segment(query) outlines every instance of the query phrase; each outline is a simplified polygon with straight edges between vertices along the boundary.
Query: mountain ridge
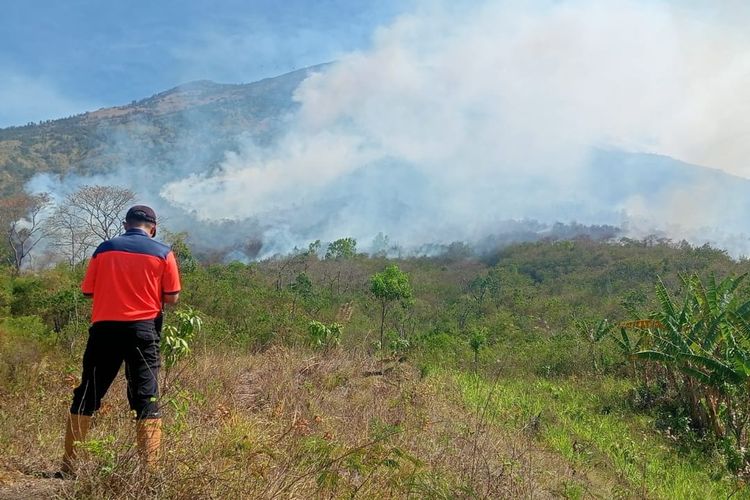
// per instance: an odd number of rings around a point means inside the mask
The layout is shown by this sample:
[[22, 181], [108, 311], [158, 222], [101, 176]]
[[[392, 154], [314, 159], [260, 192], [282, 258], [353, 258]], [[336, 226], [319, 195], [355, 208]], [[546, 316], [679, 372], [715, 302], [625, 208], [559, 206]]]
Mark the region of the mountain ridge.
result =
[[[280, 130], [281, 121], [296, 105], [292, 98], [293, 91], [310, 74], [331, 63], [324, 63], [251, 83], [227, 84], [201, 80], [189, 82], [124, 105], [102, 108], [68, 117], [31, 124], [0, 129], [0, 195], [7, 195], [22, 190], [25, 183], [35, 174], [44, 173], [61, 176], [71, 174], [88, 175], [108, 172], [123, 164], [138, 163], [147, 158], [156, 165], [163, 164], [174, 156], [174, 150], [183, 148], [185, 143], [195, 143], [196, 131], [200, 137], [198, 147], [204, 144], [232, 150], [237, 148], [233, 141], [218, 139], [249, 136], [261, 143], [267, 141]], [[223, 153], [209, 154], [205, 146], [200, 155], [209, 167], [222, 160]], [[122, 142], [128, 142], [140, 152], [127, 151]]]

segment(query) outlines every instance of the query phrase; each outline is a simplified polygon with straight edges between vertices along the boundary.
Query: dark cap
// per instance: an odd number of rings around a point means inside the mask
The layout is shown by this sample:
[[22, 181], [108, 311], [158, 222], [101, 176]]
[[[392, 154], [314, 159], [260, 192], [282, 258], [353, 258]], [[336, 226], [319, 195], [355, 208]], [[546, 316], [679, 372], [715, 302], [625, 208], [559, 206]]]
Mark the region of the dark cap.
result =
[[156, 215], [153, 209], [147, 206], [143, 205], [137, 205], [130, 208], [127, 213], [125, 219], [127, 221], [143, 221], [151, 223], [156, 224]]

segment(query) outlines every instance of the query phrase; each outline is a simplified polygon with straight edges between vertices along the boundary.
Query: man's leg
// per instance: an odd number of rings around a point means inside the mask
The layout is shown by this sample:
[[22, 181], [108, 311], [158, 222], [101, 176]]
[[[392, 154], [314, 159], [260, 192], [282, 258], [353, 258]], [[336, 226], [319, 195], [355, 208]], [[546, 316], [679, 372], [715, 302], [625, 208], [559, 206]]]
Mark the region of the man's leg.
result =
[[128, 380], [128, 398], [131, 407], [136, 413], [137, 444], [144, 463], [151, 468], [158, 460], [161, 435], [161, 418], [159, 410], [159, 400], [158, 377], [160, 366], [160, 336], [155, 327], [154, 321], [140, 321], [133, 323], [133, 332], [129, 337], [132, 342], [126, 351], [126, 376]]
[[75, 472], [74, 463], [77, 455], [75, 447], [76, 443], [84, 441], [88, 432], [90, 425], [91, 416], [69, 413], [66, 427], [64, 445], [64, 452], [61, 469], [62, 477], [70, 476], [74, 476]]
[[73, 475], [73, 463], [76, 457], [75, 442], [79, 442], [84, 440], [90, 426], [91, 415], [100, 408], [101, 401], [118, 372], [123, 360], [122, 351], [116, 343], [120, 333], [115, 326], [110, 323], [97, 323], [90, 327], [87, 345], [84, 353], [81, 383], [75, 390], [66, 427], [62, 473]]

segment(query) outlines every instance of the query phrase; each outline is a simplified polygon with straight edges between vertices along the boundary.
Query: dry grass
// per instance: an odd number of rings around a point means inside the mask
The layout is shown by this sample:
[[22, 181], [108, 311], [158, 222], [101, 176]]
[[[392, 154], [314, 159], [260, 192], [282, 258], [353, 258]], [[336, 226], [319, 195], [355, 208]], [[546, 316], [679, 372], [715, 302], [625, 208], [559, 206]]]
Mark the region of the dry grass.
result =
[[[256, 355], [202, 353], [170, 375], [164, 390], [165, 431], [161, 469], [147, 478], [141, 471], [133, 446], [135, 429], [126, 410], [123, 377], [115, 383], [95, 421], [77, 480], [60, 482], [58, 490], [44, 490], [64, 498], [402, 498], [540, 498], [563, 494], [567, 483], [580, 480], [566, 464], [538, 449], [528, 437], [511, 433], [487, 422], [480, 411], [468, 411], [452, 383], [441, 377], [423, 377], [407, 364], [397, 364], [384, 376], [371, 374], [381, 369], [380, 362], [363, 354], [339, 351], [322, 354], [299, 349], [276, 348]], [[63, 424], [74, 378], [66, 377], [61, 367], [48, 363], [25, 385], [2, 397], [0, 444], [6, 452], [0, 466], [8, 474], [24, 473], [27, 477], [55, 467], [60, 455]]]

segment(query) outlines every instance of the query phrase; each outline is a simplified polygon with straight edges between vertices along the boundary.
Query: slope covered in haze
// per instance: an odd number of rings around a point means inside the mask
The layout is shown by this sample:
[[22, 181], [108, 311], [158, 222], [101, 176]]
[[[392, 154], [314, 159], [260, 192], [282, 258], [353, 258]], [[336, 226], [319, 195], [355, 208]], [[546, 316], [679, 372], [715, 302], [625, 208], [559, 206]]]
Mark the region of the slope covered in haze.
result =
[[63, 119], [16, 127], [0, 129], [0, 193], [7, 194], [16, 191], [35, 174], [45, 172], [53, 174], [88, 174], [106, 172], [122, 165], [146, 165], [156, 167], [184, 161], [210, 167], [221, 160], [225, 152], [236, 147], [235, 140], [241, 136], [251, 136], [255, 141], [264, 142], [278, 132], [287, 113], [294, 108], [293, 91], [308, 74], [321, 66], [316, 66], [254, 83], [233, 85], [202, 81], [189, 83], [123, 106], [102, 109]]
[[[390, 241], [412, 250], [431, 243], [520, 241], [508, 228], [523, 241], [547, 235], [555, 222], [624, 226], [628, 235], [642, 236], [664, 230], [667, 236], [700, 244], [707, 241], [731, 249], [734, 254], [745, 254], [747, 225], [742, 215], [750, 209], [750, 181], [664, 156], [593, 148], [567, 176], [519, 165], [510, 171], [507, 166], [484, 170], [486, 178], [478, 179], [469, 159], [438, 165], [424, 165], [404, 157], [386, 156], [367, 161], [348, 158], [353, 164], [313, 188], [295, 176], [277, 186], [273, 183], [291, 176], [288, 166], [305, 158], [300, 175], [311, 169], [328, 169], [327, 145], [310, 148], [320, 137], [303, 135], [295, 92], [309, 74], [326, 70], [323, 64], [249, 84], [229, 85], [199, 80], [126, 105], [103, 109], [60, 120], [0, 130], [0, 195], [18, 192], [37, 174], [51, 174], [37, 178], [31, 190], [68, 192], [83, 183], [115, 184], [133, 189], [168, 217], [175, 230], [188, 230], [209, 240], [217, 221], [246, 221], [221, 239], [227, 246], [240, 250], [251, 240], [261, 256], [290, 250], [313, 240], [353, 236], [366, 246], [379, 232], [390, 236]], [[445, 169], [456, 171], [455, 182], [441, 185], [439, 180], [452, 177]], [[343, 133], [330, 144], [336, 147], [348, 137]], [[502, 164], [506, 159], [492, 157], [486, 162]], [[70, 183], [59, 183], [59, 176], [76, 179]], [[364, 136], [363, 140], [377, 143], [377, 137]], [[521, 225], [509, 221], [541, 221]], [[534, 162], [533, 151], [523, 161]], [[270, 202], [263, 205], [263, 192]], [[265, 181], [271, 191], [262, 191]]]

